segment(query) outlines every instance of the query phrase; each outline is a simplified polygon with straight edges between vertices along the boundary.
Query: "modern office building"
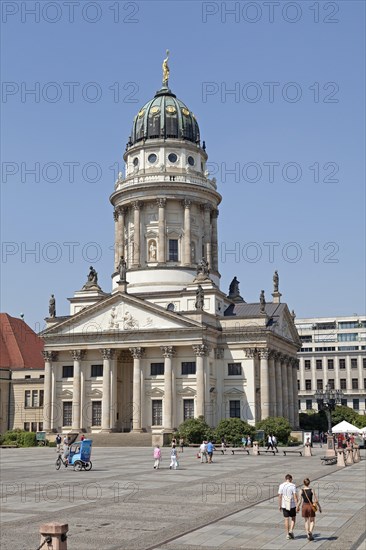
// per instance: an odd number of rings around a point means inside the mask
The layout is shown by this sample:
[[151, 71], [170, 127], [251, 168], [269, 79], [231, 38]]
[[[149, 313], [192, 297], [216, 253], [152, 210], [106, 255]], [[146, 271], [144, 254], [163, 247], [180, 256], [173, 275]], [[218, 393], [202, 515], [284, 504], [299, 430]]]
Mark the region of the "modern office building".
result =
[[317, 404], [314, 394], [316, 390], [324, 390], [327, 385], [333, 389], [340, 389], [343, 393], [342, 404], [352, 408], [362, 414], [366, 414], [366, 317], [354, 314], [346, 317], [296, 319], [296, 326], [303, 346], [298, 355], [300, 359], [298, 377], [299, 406], [300, 412], [317, 408]]

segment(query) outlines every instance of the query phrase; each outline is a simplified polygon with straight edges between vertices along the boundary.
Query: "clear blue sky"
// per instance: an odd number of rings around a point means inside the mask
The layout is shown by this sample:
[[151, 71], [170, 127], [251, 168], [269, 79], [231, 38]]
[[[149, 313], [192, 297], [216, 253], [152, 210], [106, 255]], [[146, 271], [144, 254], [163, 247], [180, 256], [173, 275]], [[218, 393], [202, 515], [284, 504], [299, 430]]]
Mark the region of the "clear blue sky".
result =
[[[271, 8], [261, 1], [253, 2], [121, 2], [105, 0], [101, 2], [78, 2], [73, 7], [56, 2], [2, 2], [2, 183], [2, 287], [1, 310], [17, 317], [23, 311], [26, 321], [35, 329], [43, 328], [50, 293], [56, 294], [58, 315], [69, 314], [68, 298], [85, 283], [89, 265], [96, 267], [103, 290], [111, 291], [114, 226], [109, 196], [113, 190], [116, 163], [121, 163], [133, 117], [142, 105], [152, 97], [161, 84], [161, 64], [166, 48], [170, 48], [170, 87], [196, 114], [223, 200], [220, 207], [219, 226], [222, 286], [225, 291], [234, 274], [239, 278], [242, 297], [248, 302], [257, 301], [262, 288], [271, 299], [273, 270], [279, 270], [282, 298], [299, 317], [345, 315], [365, 312], [364, 282], [365, 218], [364, 174], [364, 98], [365, 5], [362, 1], [273, 3]], [[26, 173], [37, 164], [39, 177]], [[38, 3], [40, 12], [33, 15], [24, 9], [34, 9]], [[236, 5], [241, 9], [234, 14], [224, 13]], [[38, 97], [25, 92], [36, 88]], [[238, 174], [227, 173], [235, 168]]]

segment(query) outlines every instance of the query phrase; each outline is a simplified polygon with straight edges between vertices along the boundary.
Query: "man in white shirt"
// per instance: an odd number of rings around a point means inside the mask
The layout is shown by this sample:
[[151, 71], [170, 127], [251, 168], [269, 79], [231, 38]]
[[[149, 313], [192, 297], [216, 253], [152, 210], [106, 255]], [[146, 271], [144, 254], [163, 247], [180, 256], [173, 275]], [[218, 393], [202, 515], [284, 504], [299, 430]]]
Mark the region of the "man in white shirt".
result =
[[294, 539], [293, 529], [295, 525], [296, 519], [296, 507], [298, 503], [298, 497], [296, 491], [296, 485], [292, 482], [293, 478], [289, 473], [285, 477], [285, 482], [280, 485], [278, 492], [278, 497], [279, 509], [283, 511], [284, 520], [285, 524], [285, 530], [287, 534], [287, 539]]
[[201, 463], [206, 462], [206, 463], [208, 462], [207, 455], [207, 445], [206, 441], [203, 441], [201, 445], [200, 444], [200, 449]]

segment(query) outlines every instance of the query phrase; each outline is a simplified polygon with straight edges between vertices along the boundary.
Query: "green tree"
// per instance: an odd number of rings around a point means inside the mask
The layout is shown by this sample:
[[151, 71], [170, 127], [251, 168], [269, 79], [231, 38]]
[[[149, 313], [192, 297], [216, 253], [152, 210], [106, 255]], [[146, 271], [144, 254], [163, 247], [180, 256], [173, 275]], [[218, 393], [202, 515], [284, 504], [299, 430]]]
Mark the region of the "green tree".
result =
[[339, 423], [344, 420], [354, 425], [359, 428], [365, 427], [366, 423], [366, 416], [358, 414], [355, 410], [349, 407], [345, 406], [336, 406], [334, 411], [331, 413], [332, 421], [333, 426]]
[[179, 437], [183, 437], [187, 443], [201, 443], [205, 439], [209, 439], [213, 438], [214, 433], [210, 426], [205, 422], [204, 417], [200, 416], [201, 417], [188, 419], [183, 422], [178, 428]]
[[225, 440], [233, 445], [237, 446], [241, 444], [241, 441], [244, 436], [249, 435], [253, 438], [255, 433], [254, 427], [250, 425], [246, 422], [238, 418], [228, 418], [220, 421], [215, 431], [217, 440], [221, 440], [222, 437], [225, 437]]
[[300, 428], [307, 431], [311, 431], [315, 430], [320, 431], [328, 431], [328, 424], [326, 416], [324, 411], [317, 412], [315, 411], [310, 411], [308, 412], [300, 413], [299, 418]]
[[260, 421], [256, 425], [256, 429], [264, 431], [267, 436], [270, 432], [277, 437], [278, 442], [286, 444], [290, 435], [291, 431], [291, 427], [289, 421], [282, 417], [270, 417]]

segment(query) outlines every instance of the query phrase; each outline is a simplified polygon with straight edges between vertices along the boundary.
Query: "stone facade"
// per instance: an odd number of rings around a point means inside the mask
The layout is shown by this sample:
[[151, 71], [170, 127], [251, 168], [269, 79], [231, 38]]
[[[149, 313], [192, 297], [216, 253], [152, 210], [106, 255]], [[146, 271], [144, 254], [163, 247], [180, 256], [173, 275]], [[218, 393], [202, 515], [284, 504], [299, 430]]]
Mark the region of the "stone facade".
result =
[[[207, 155], [204, 144], [200, 144], [198, 124], [191, 133], [193, 115], [164, 85], [153, 100], [140, 110], [134, 122], [134, 135], [130, 138], [124, 155], [125, 177], [120, 173], [110, 200], [114, 208], [115, 254], [111, 293], [105, 293], [98, 287], [84, 287], [71, 298], [70, 317], [48, 319], [48, 327], [43, 334], [45, 343], [44, 426], [47, 431], [83, 430], [88, 431], [132, 431], [170, 432], [186, 418], [202, 416], [214, 427], [222, 418], [239, 417], [252, 423], [269, 416], [286, 416], [294, 427], [298, 426], [296, 373], [297, 363], [296, 353], [300, 345], [293, 319], [286, 305], [280, 303], [280, 293], [271, 303], [237, 304], [221, 291], [218, 261], [218, 207], [221, 201], [214, 179], [210, 179], [206, 170]], [[149, 140], [150, 114], [159, 114], [164, 134]], [[168, 136], [165, 124], [172, 128]], [[174, 126], [175, 115], [180, 124]], [[184, 117], [190, 117], [188, 127]]]

